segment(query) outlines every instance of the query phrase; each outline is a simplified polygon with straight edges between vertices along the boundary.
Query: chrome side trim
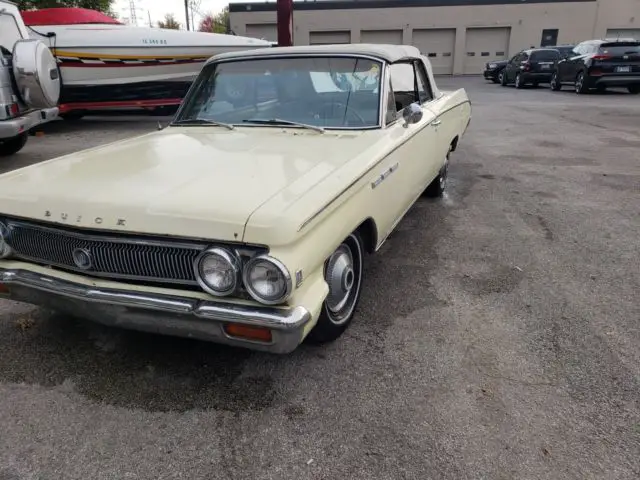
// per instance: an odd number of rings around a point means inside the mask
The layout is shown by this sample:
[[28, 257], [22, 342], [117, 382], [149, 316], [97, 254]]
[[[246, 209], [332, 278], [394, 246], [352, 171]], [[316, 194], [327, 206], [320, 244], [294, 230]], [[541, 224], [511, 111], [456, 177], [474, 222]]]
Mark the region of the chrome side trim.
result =
[[375, 188], [387, 178], [395, 171], [397, 170], [399, 166], [399, 162], [396, 162], [396, 163], [383, 172], [382, 174], [371, 183], [371, 188], [373, 189]]
[[146, 293], [108, 288], [94, 287], [20, 269], [0, 269], [0, 284], [6, 284], [10, 289], [13, 284], [52, 294], [54, 296], [83, 301], [89, 304], [106, 304], [112, 306], [156, 311], [179, 315], [191, 315], [202, 319], [223, 322], [233, 322], [265, 327], [277, 330], [289, 330], [299, 328], [310, 320], [311, 315], [304, 307], [298, 306], [290, 309], [234, 304], [183, 297], [166, 294]]
[[[297, 231], [299, 232], [321, 214], [350, 189], [373, 170], [391, 154], [404, 145], [398, 144], [385, 155], [353, 181], [333, 198], [324, 205], [317, 211], [309, 217], [298, 227]], [[426, 123], [422, 126], [412, 131], [412, 134], [407, 139], [411, 138], [419, 132], [433, 123], [431, 121]], [[461, 102], [439, 113], [438, 116], [434, 117], [434, 120], [445, 113], [459, 106], [469, 102], [468, 100], [464, 102]], [[402, 120], [402, 116], [390, 123], [385, 129], [395, 125]], [[427, 106], [430, 103], [426, 101], [423, 108]]]

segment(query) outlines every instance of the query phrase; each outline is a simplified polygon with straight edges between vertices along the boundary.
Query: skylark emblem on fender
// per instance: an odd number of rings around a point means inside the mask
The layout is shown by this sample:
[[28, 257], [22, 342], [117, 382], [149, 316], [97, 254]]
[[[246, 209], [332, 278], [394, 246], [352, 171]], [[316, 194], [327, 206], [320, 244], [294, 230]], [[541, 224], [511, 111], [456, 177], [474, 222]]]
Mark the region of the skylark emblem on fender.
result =
[[75, 248], [72, 253], [72, 257], [74, 262], [77, 267], [83, 270], [89, 270], [92, 266], [92, 258], [91, 254], [89, 250], [84, 248]]

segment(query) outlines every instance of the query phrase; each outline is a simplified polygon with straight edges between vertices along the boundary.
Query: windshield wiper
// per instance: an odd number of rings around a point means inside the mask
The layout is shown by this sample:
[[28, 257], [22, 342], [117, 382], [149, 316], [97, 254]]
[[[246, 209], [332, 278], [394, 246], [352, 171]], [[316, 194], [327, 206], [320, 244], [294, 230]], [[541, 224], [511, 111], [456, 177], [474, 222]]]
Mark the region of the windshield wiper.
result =
[[248, 123], [262, 124], [273, 125], [287, 125], [298, 126], [314, 130], [324, 134], [325, 130], [323, 127], [287, 120], [274, 118], [272, 119], [245, 119], [241, 122]]
[[194, 119], [182, 119], [174, 122], [170, 125], [199, 125], [206, 124], [224, 127], [232, 131], [235, 127], [231, 124], [205, 119], [199, 118]]

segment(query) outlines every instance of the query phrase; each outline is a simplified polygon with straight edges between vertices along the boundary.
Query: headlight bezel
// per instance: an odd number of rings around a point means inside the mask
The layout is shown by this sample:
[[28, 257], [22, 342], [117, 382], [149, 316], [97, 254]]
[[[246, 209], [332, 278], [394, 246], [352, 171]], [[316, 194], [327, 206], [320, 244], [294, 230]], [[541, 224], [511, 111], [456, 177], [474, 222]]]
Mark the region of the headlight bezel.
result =
[[0, 220], [0, 259], [6, 259], [11, 257], [13, 253], [13, 249], [7, 241], [10, 232], [9, 228], [6, 223]]
[[[258, 254], [249, 259], [244, 265], [242, 273], [242, 283], [245, 289], [253, 299], [260, 303], [267, 305], [277, 305], [283, 303], [291, 294], [293, 287], [293, 281], [290, 272], [283, 262], [267, 254]], [[253, 266], [259, 262], [265, 262], [270, 264], [276, 268], [284, 278], [285, 284], [285, 290], [278, 298], [268, 299], [257, 294], [250, 281], [249, 275]]]
[[[242, 280], [242, 262], [238, 255], [228, 249], [220, 247], [209, 247], [200, 253], [194, 261], [194, 271], [196, 279], [199, 285], [205, 292], [218, 297], [226, 297], [238, 291]], [[234, 272], [234, 281], [232, 286], [224, 291], [213, 288], [210, 284], [205, 281], [205, 275], [203, 275], [201, 265], [207, 256], [218, 256], [228, 263]]]

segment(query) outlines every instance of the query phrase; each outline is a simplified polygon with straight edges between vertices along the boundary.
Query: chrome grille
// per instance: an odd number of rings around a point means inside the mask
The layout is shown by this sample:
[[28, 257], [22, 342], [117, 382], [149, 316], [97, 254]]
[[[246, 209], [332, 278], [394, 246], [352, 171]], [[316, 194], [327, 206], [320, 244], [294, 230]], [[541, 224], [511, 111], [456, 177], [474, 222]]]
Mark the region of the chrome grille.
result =
[[[195, 244], [155, 240], [143, 240], [125, 236], [115, 237], [97, 233], [87, 234], [77, 231], [44, 226], [28, 223], [10, 221], [8, 243], [15, 251], [18, 257], [38, 263], [55, 266], [99, 277], [192, 285], [197, 285], [192, 265], [198, 255], [206, 246], [202, 244]], [[74, 250], [76, 254], [80, 248], [90, 255], [90, 267], [81, 268], [74, 258]]]

